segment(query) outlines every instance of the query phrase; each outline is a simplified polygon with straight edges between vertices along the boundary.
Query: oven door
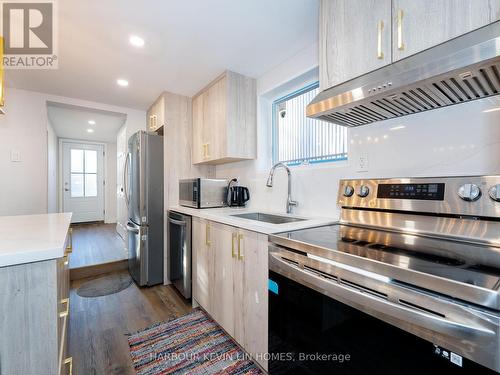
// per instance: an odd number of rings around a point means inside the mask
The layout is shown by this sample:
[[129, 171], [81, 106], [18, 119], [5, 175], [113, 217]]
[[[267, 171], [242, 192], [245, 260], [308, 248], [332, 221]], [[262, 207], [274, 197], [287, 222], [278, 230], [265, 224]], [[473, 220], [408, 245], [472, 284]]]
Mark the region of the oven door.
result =
[[330, 262], [322, 264], [320, 260], [270, 245], [269, 266], [269, 349], [270, 353], [269, 370], [270, 374], [356, 374], [379, 373], [387, 374], [464, 373], [495, 373], [474, 362], [480, 362], [489, 367], [498, 369], [498, 316], [404, 286], [397, 285], [388, 278]]

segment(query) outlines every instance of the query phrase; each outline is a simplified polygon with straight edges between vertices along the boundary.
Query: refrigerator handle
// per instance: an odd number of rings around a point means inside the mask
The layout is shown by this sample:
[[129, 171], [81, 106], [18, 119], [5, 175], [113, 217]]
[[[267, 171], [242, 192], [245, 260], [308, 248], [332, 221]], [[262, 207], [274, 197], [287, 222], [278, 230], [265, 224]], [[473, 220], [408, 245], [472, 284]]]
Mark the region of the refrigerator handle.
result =
[[128, 183], [127, 185], [128, 177], [127, 179], [128, 171], [129, 167], [128, 166], [130, 158], [130, 154], [131, 153], [127, 152], [124, 169], [123, 176], [123, 184], [125, 197], [125, 201], [128, 209], [130, 201], [129, 196]]
[[128, 222], [126, 225], [127, 231], [132, 232], [138, 234], [140, 233], [140, 229], [132, 225]]

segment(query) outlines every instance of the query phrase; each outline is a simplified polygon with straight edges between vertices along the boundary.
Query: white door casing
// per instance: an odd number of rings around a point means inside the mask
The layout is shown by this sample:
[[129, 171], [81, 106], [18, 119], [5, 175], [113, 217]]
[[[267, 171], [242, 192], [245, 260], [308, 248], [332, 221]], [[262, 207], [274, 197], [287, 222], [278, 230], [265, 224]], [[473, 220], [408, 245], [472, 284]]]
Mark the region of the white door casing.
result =
[[62, 176], [63, 212], [73, 212], [72, 222], [79, 222], [104, 221], [104, 145], [92, 143], [79, 143], [72, 141], [62, 141]]
[[126, 224], [128, 220], [128, 208], [125, 199], [124, 188], [124, 179], [125, 165], [128, 148], [126, 132], [126, 128], [124, 125], [120, 130], [117, 136], [117, 207], [117, 231], [121, 237], [125, 240], [125, 247], [127, 247], [128, 236], [126, 228]]

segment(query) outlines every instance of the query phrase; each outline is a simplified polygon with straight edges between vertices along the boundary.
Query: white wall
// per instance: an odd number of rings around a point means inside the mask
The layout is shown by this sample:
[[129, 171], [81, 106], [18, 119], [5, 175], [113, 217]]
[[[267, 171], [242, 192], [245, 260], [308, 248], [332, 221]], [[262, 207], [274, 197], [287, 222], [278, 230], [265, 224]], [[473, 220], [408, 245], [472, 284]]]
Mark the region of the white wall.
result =
[[[292, 198], [300, 202], [295, 211], [299, 215], [337, 217], [336, 197], [339, 179], [344, 178], [406, 177], [413, 176], [466, 175], [500, 174], [500, 111], [484, 113], [485, 110], [500, 107], [500, 98], [496, 97], [454, 106], [350, 129], [349, 134], [349, 160], [318, 165], [292, 167]], [[294, 90], [301, 80], [303, 85], [317, 79], [317, 47], [312, 46], [264, 75], [258, 79], [258, 158], [254, 160], [217, 166], [216, 175], [221, 178], [240, 177], [240, 184], [249, 186], [251, 194], [250, 208], [284, 212], [286, 196], [286, 173], [278, 170], [273, 188], [267, 188], [265, 184], [271, 163], [271, 117], [270, 106], [273, 100]], [[367, 154], [369, 161], [368, 171], [358, 172], [358, 159], [361, 154]]]
[[[5, 115], [0, 116], [0, 177], [0, 215], [36, 214], [48, 212], [48, 191], [47, 187], [48, 175], [47, 154], [48, 150], [47, 133], [47, 113], [46, 102], [51, 101], [123, 113], [127, 115], [127, 135], [146, 127], [146, 115], [144, 111], [120, 107], [88, 101], [11, 88], [6, 88], [6, 94]], [[20, 151], [22, 162], [10, 162], [10, 155], [12, 150]]]
[[47, 195], [47, 213], [54, 213], [58, 212], [58, 138], [52, 126], [48, 120], [47, 123]]
[[105, 223], [116, 223], [117, 219], [117, 147], [116, 143], [106, 143], [105, 171], [106, 176], [105, 193]]

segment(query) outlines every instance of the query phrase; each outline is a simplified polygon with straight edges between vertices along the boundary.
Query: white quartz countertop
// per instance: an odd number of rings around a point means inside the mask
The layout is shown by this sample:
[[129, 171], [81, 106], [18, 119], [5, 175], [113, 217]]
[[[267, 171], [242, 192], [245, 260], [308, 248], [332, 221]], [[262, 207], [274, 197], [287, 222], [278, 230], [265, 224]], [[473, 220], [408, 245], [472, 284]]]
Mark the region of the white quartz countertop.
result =
[[0, 216], [0, 267], [9, 266], [46, 260], [63, 257], [65, 250], [65, 243], [67, 234], [71, 221], [72, 213], [56, 213], [54, 214], [26, 215], [14, 216]]
[[[198, 209], [181, 206], [172, 206], [168, 209], [174, 211], [181, 213], [240, 228], [264, 234], [271, 234], [290, 231], [319, 226], [326, 225], [336, 222], [336, 220], [329, 218], [311, 218], [298, 215], [288, 215], [284, 213], [273, 212], [259, 209], [239, 208], [212, 208]], [[306, 219], [306, 220], [280, 224], [275, 224], [231, 216], [236, 214], [251, 213], [257, 212], [282, 216], [288, 216]]]

